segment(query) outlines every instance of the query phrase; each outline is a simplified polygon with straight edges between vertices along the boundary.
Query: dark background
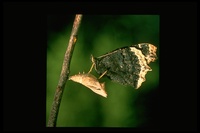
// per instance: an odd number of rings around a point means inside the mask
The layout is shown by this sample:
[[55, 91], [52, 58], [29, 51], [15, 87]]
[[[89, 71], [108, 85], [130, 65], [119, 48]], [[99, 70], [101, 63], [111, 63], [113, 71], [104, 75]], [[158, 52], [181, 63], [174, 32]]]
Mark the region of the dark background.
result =
[[[80, 31], [79, 39], [75, 48], [71, 64], [71, 74], [75, 74], [84, 71], [88, 71], [91, 63], [89, 59], [90, 54], [98, 56], [121, 46], [126, 46], [133, 43], [148, 42], [155, 44], [158, 48], [159, 60], [155, 64], [159, 65], [159, 69], [151, 63], [153, 70], [147, 74], [147, 81], [143, 83], [144, 87], [136, 91], [129, 87], [125, 87], [112, 82], [108, 84], [108, 98], [106, 99], [95, 94], [89, 90], [74, 82], [68, 81], [67, 85], [76, 86], [72, 88], [65, 88], [58, 118], [58, 125], [62, 126], [85, 127], [137, 127], [127, 129], [148, 130], [194, 131], [197, 127], [197, 101], [196, 70], [197, 66], [196, 62], [197, 42], [197, 5], [194, 3], [114, 3], [107, 4], [59, 3], [4, 3], [3, 18], [3, 53], [4, 91], [3, 96], [4, 124], [4, 130], [47, 130], [50, 128], [45, 128], [52, 97], [59, 77], [59, 73], [62, 61], [65, 49], [58, 45], [68, 42], [69, 36], [75, 13], [80, 12], [84, 13]], [[159, 80], [153, 82], [150, 75], [159, 70]], [[153, 21], [152, 16], [146, 16], [145, 19], [134, 15], [158, 15], [158, 19]], [[50, 76], [48, 72], [53, 67], [48, 67], [49, 62], [56, 66], [53, 74]], [[51, 90], [47, 87], [49, 82], [54, 82]], [[116, 88], [109, 88], [111, 83]], [[56, 56], [51, 57], [49, 53], [52, 53]], [[54, 58], [53, 62], [47, 59]], [[49, 76], [56, 78], [50, 80]], [[135, 16], [123, 16], [131, 14]], [[105, 79], [106, 83], [111, 81]], [[148, 89], [150, 85], [154, 87]], [[101, 15], [109, 13], [109, 15]], [[109, 103], [109, 98], [112, 99]]]

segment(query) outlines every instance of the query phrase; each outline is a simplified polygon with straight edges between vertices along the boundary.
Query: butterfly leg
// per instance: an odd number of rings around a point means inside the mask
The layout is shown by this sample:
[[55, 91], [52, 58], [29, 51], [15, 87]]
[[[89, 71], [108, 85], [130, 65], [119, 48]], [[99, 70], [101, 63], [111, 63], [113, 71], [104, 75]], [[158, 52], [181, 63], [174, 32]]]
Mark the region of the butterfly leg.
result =
[[95, 64], [94, 58], [92, 54], [91, 57], [92, 65], [88, 73], [90, 73], [92, 70]]
[[90, 73], [92, 70], [94, 66], [94, 63], [92, 63], [92, 65], [88, 73]]
[[103, 73], [102, 73], [98, 79], [99, 79], [104, 76], [107, 72], [107, 70]]

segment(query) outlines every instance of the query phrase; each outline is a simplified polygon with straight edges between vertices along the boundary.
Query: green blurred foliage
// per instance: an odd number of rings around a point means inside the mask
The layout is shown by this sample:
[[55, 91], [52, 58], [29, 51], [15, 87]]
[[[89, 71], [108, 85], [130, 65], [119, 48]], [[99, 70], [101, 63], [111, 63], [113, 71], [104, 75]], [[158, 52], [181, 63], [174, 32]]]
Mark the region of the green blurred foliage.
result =
[[[138, 90], [136, 90], [130, 86], [124, 86], [111, 81], [105, 77], [101, 78], [100, 82], [106, 82], [106, 90], [108, 94], [107, 98], [102, 97], [94, 93], [83, 85], [71, 81], [67, 81], [63, 95], [59, 111], [57, 122], [57, 127], [137, 127], [148, 121], [146, 114], [148, 110], [143, 102], [149, 98], [144, 97], [146, 93], [150, 93], [153, 89], [157, 89], [159, 85], [159, 15], [83, 15], [83, 17], [78, 35], [78, 39], [73, 54], [70, 67], [70, 75], [74, 75], [80, 72], [88, 72], [91, 66], [90, 54], [96, 57], [111, 51], [117, 48], [145, 42], [151, 43], [158, 47], [157, 56], [158, 54], [158, 60], [150, 64], [153, 71], [147, 73], [146, 80]], [[74, 15], [70, 16], [65, 16], [53, 15], [48, 17], [48, 35], [47, 58], [47, 84], [46, 93], [47, 91], [46, 100], [46, 123], [48, 120], [56, 87], [57, 86], [61, 70], [64, 56], [68, 43], [74, 19]], [[100, 76], [93, 70], [91, 73], [97, 77]]]

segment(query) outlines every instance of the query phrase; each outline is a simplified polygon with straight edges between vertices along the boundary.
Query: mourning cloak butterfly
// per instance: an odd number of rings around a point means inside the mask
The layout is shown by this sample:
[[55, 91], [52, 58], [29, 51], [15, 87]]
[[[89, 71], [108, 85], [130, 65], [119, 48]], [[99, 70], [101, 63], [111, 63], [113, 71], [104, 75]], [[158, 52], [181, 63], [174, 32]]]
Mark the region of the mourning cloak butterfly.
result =
[[154, 62], [157, 58], [156, 52], [157, 48], [157, 47], [151, 44], [147, 43], [139, 43], [141, 44], [134, 45], [127, 47], [120, 48], [108, 53], [98, 57], [95, 57], [91, 56], [91, 61], [92, 59], [93, 64], [89, 72], [92, 70], [93, 66], [94, 66], [96, 72], [100, 75], [101, 75], [100, 78], [105, 75], [106, 76], [111, 80], [115, 82], [117, 82], [123, 85], [129, 85], [137, 89], [138, 89], [145, 80], [145, 75], [146, 75], [148, 71], [152, 71], [152, 69], [147, 65], [151, 62]]

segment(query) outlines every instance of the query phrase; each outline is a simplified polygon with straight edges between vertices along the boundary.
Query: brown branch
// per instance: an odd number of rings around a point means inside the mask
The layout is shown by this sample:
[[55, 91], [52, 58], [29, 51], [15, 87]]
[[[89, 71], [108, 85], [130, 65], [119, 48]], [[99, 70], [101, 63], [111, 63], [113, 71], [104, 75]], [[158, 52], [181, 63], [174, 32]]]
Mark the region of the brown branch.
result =
[[77, 38], [78, 29], [79, 29], [82, 18], [82, 16], [81, 14], [77, 14], [74, 21], [72, 30], [70, 38], [68, 45], [68, 47], [65, 54], [61, 72], [60, 77], [56, 90], [54, 97], [53, 103], [52, 106], [48, 123], [47, 127], [55, 127], [56, 125], [57, 118], [61, 101], [62, 96], [65, 86], [67, 80], [69, 76], [70, 70], [70, 65], [71, 59]]

